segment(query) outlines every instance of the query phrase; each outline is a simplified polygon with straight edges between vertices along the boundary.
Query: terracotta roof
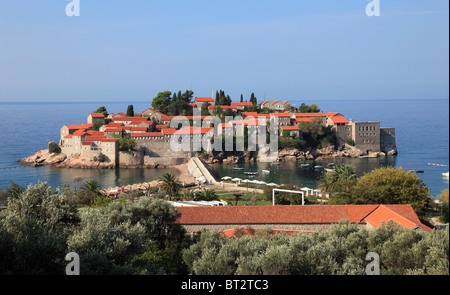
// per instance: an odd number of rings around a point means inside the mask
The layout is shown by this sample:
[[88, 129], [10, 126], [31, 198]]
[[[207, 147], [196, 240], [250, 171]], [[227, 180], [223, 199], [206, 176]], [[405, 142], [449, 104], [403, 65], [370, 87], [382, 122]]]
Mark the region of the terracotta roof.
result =
[[214, 99], [211, 97], [196, 97], [195, 100], [195, 102], [214, 102]]
[[183, 127], [178, 130], [175, 134], [179, 135], [196, 134], [205, 134], [210, 131], [214, 129], [212, 128], [211, 128], [191, 127], [193, 126], [189, 127]]
[[104, 118], [104, 114], [102, 113], [91, 113], [91, 115], [90, 113], [91, 117], [96, 118]]
[[234, 106], [253, 106], [253, 103], [249, 102], [232, 102], [231, 105]]
[[103, 136], [86, 136], [85, 139], [85, 141], [101, 141], [106, 138]]
[[80, 129], [76, 131], [72, 134], [75, 136], [81, 136], [85, 134], [86, 134], [86, 129]]
[[91, 130], [88, 130], [85, 132], [92, 136], [104, 136], [104, 132]]
[[282, 101], [282, 104], [284, 104], [288, 103], [288, 101]]
[[259, 104], [262, 105], [270, 101], [265, 100]]
[[93, 124], [80, 124], [76, 125], [63, 125], [69, 129], [90, 129], [88, 128], [93, 127]]
[[124, 125], [121, 123], [110, 123], [104, 126], [107, 128], [116, 127], [120, 127]]
[[162, 128], [162, 133], [165, 135], [172, 135], [177, 132], [177, 129], [173, 128], [164, 128], [163, 130]]
[[277, 100], [275, 100], [270, 103], [272, 104], [274, 104], [280, 101]]
[[340, 113], [334, 112], [329, 112], [325, 114], [327, 115], [325, 116], [327, 116], [331, 117], [336, 115]]
[[92, 145], [92, 142], [82, 141], [82, 145]]
[[307, 206], [249, 206], [185, 207], [179, 207], [178, 210], [182, 215], [177, 222], [181, 224], [293, 224], [297, 223], [304, 224], [318, 223], [321, 224], [336, 223], [342, 220], [348, 220], [354, 223], [359, 223], [368, 215], [378, 207], [378, 205], [309, 205]]
[[300, 130], [298, 126], [282, 126], [281, 129], [284, 130]]
[[69, 139], [73, 138], [73, 135], [67, 135], [63, 138], [68, 138]]
[[333, 123], [337, 124], [338, 123], [343, 123], [347, 124], [348, 122], [344, 117], [340, 116], [336, 116], [334, 117], [330, 117], [330, 119], [331, 119]]
[[373, 212], [368, 216], [364, 220], [374, 227], [378, 227], [384, 222], [391, 220], [399, 224], [404, 228], [420, 228], [427, 231], [431, 231], [432, 229], [422, 223], [414, 211], [411, 205], [381, 205]]
[[105, 142], [114, 142], [118, 141], [118, 139], [112, 138], [104, 138], [100, 141]]
[[177, 209], [181, 216], [177, 219], [177, 223], [187, 225], [242, 224], [330, 224], [337, 223], [342, 220], [347, 220], [353, 223], [368, 223], [374, 227], [379, 227], [385, 221], [392, 220], [407, 228], [420, 228], [428, 231], [431, 230], [427, 225], [422, 224], [414, 211], [410, 205], [309, 205], [305, 206], [236, 206], [192, 207], [178, 207]]
[[319, 113], [296, 113], [294, 114], [296, 118], [307, 117], [324, 117], [328, 116], [324, 113], [323, 112]]
[[161, 129], [169, 128], [167, 127], [169, 126], [162, 124], [160, 125], [156, 125], [156, 128]]
[[290, 114], [287, 112], [283, 113], [272, 113], [271, 115], [275, 116], [276, 117], [290, 117]]

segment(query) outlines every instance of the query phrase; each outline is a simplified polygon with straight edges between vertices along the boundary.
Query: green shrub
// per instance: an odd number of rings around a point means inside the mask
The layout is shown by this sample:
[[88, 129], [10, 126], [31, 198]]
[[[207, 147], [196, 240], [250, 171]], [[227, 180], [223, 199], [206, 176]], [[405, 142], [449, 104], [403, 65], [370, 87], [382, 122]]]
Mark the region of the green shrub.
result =
[[61, 148], [54, 142], [50, 142], [49, 145], [49, 153], [61, 153]]

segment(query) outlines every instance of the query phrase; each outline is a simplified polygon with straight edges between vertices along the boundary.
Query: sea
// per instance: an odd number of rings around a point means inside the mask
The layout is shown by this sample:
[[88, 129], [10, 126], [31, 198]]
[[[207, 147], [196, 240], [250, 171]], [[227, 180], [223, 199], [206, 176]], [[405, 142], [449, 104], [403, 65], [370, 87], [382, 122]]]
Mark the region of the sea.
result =
[[[62, 188], [65, 184], [76, 187], [89, 180], [96, 180], [105, 188], [119, 185], [139, 183], [157, 179], [165, 172], [179, 173], [173, 169], [91, 169], [57, 168], [46, 166], [34, 167], [18, 164], [19, 160], [32, 155], [37, 151], [47, 148], [49, 141], [59, 142], [60, 129], [63, 125], [86, 123], [88, 114], [101, 106], [105, 106], [110, 113], [126, 112], [127, 106], [133, 104], [136, 113], [151, 107], [151, 102], [123, 102], [9, 102], [0, 102], [0, 190], [4, 190], [13, 182], [25, 187], [43, 181], [56, 188]], [[348, 119], [352, 118], [356, 121], [380, 121], [382, 127], [395, 127], [398, 156], [360, 159], [334, 159], [308, 163], [326, 166], [332, 162], [336, 164], [342, 163], [352, 165], [359, 177], [379, 167], [386, 166], [401, 167], [405, 170], [424, 171], [417, 174], [430, 189], [431, 195], [436, 196], [449, 187], [449, 180], [441, 175], [449, 170], [449, 99], [400, 100], [390, 99], [366, 100], [343, 100], [290, 101], [295, 105], [316, 103], [323, 112], [339, 112]], [[314, 189], [322, 172], [299, 167], [302, 162], [283, 162], [278, 166], [272, 166], [268, 163], [247, 163], [236, 165], [211, 165], [212, 170], [219, 178], [227, 176], [244, 179], [249, 177], [243, 172], [254, 171], [260, 172], [253, 179], [280, 184], [293, 184]], [[270, 169], [271, 173], [261, 173], [261, 170]], [[236, 167], [245, 169], [235, 171]]]

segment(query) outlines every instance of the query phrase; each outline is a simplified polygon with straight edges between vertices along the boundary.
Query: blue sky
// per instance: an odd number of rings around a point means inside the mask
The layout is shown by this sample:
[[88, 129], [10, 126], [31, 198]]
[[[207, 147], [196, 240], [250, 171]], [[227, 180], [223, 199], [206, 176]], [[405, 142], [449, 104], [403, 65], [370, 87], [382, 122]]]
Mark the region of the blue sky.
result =
[[449, 94], [449, 2], [445, 0], [381, 0], [381, 17], [366, 17], [365, 10], [368, 0], [295, 0], [291, 1], [247, 0], [158, 1], [154, 0], [80, 0], [80, 17], [68, 17], [64, 11], [69, 0], [0, 0], [0, 101], [149, 101], [160, 91], [168, 90], [173, 91], [192, 89], [196, 96], [209, 96], [213, 90], [224, 89], [235, 101], [243, 93], [246, 100], [253, 91], [260, 101], [264, 99], [308, 100], [371, 99], [449, 99]]

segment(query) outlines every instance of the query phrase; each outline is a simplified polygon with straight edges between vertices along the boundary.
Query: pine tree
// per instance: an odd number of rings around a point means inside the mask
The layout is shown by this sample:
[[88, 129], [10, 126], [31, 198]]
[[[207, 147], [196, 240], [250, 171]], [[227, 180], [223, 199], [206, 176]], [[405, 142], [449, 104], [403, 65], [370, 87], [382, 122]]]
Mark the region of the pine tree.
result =
[[129, 105], [127, 109], [127, 117], [134, 117], [134, 109], [133, 105]]

